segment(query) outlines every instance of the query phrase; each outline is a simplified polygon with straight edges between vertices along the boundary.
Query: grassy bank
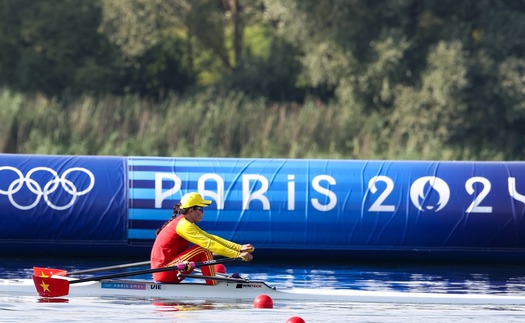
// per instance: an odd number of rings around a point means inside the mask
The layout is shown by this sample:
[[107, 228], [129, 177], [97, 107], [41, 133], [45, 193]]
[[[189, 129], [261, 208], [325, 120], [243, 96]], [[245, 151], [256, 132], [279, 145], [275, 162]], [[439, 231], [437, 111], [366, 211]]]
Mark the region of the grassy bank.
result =
[[118, 97], [93, 97], [85, 96], [66, 102], [61, 102], [41, 96], [28, 97], [3, 89], [0, 93], [0, 152], [8, 153], [141, 156], [221, 157], [316, 158], [341, 159], [455, 159], [456, 155], [452, 149], [444, 149], [441, 143], [429, 141], [423, 145], [419, 144], [417, 138], [408, 138], [404, 141], [392, 140], [392, 131], [385, 131], [388, 117], [379, 114], [365, 115], [356, 107], [307, 101], [304, 105], [268, 103], [262, 100], [252, 99], [238, 93], [219, 95], [204, 93], [188, 98], [172, 97], [160, 103], [151, 102], [134, 96]]

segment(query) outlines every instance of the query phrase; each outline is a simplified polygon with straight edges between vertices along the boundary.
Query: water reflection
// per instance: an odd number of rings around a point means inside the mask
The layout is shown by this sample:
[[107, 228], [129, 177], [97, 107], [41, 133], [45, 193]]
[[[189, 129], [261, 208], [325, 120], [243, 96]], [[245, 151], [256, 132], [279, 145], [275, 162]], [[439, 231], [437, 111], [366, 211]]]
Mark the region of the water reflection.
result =
[[346, 289], [416, 292], [500, 294], [525, 295], [525, 269], [518, 266], [486, 266], [482, 267], [472, 266], [406, 266], [392, 267], [377, 265], [371, 266], [355, 265], [357, 266], [329, 265], [299, 265], [278, 270], [277, 266], [244, 267], [244, 272], [253, 280], [262, 280], [270, 282], [274, 286], [287, 287]]
[[43, 297], [45, 298], [39, 298], [37, 299], [37, 303], [68, 303], [69, 301], [69, 299], [65, 298], [49, 298]]
[[242, 307], [246, 307], [246, 304], [242, 303], [233, 302], [229, 300], [226, 302], [203, 300], [176, 300], [168, 298], [152, 298], [148, 297], [146, 298], [140, 297], [106, 296], [98, 297], [98, 300], [102, 301], [106, 304], [121, 305], [132, 305], [136, 306], [141, 305], [153, 305], [156, 311], [165, 312], [179, 312], [202, 311], [223, 309], [238, 309]]

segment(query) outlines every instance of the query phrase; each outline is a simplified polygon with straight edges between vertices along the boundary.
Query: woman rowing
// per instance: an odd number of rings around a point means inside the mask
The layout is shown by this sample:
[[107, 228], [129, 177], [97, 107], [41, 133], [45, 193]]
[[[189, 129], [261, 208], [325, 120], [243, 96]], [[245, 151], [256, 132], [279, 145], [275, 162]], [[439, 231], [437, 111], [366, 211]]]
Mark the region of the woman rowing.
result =
[[[240, 257], [245, 261], [250, 261], [254, 258], [251, 253], [255, 248], [250, 244], [241, 245], [208, 233], [198, 227], [196, 223], [201, 222], [204, 214], [204, 208], [211, 204], [211, 200], [204, 200], [199, 193], [193, 192], [184, 195], [178, 204], [174, 206], [172, 218], [165, 223], [161, 229], [157, 230], [157, 235], [151, 253], [151, 268], [155, 269], [174, 265], [183, 262], [201, 262], [213, 259], [213, 253], [226, 257], [233, 258]], [[178, 276], [178, 271], [169, 271], [153, 273], [154, 281], [168, 283], [178, 283], [184, 279]], [[203, 266], [202, 273], [206, 276], [215, 276], [215, 266]], [[217, 284], [217, 280], [206, 280], [206, 284], [211, 285]]]

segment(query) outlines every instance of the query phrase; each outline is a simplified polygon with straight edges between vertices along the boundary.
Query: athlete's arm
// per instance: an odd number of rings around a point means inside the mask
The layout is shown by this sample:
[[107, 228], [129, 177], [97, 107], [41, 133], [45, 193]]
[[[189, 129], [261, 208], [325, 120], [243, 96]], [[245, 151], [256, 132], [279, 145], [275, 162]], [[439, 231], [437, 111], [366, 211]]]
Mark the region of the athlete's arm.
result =
[[200, 246], [222, 256], [232, 258], [239, 257], [240, 253], [241, 245], [235, 243], [214, 235], [209, 234], [192, 223], [182, 218], [177, 225], [176, 230], [177, 234], [192, 243]]

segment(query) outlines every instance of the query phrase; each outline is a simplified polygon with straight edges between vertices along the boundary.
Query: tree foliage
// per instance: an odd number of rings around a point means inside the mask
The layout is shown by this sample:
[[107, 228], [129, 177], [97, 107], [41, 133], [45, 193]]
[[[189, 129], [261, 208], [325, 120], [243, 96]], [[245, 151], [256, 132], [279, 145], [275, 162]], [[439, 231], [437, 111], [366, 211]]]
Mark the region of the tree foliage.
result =
[[[92, 95], [94, 99], [109, 94], [138, 96], [147, 101], [156, 100], [160, 110], [164, 101], [174, 97], [216, 97], [216, 102], [207, 100], [208, 108], [219, 105], [223, 114], [240, 112], [221, 103], [221, 97], [231, 93], [243, 93], [242, 103], [255, 108], [263, 101], [269, 115], [276, 113], [275, 106], [301, 109], [304, 123], [323, 116], [310, 113], [318, 107], [331, 117], [336, 112], [343, 117], [324, 120], [335, 124], [333, 133], [321, 127], [314, 132], [311, 147], [323, 147], [339, 156], [356, 158], [521, 159], [525, 153], [525, 1], [487, 0], [378, 0], [287, 0], [96, 0], [79, 2], [75, 0], [3, 0], [0, 4], [0, 85], [25, 94], [43, 93], [51, 99]], [[292, 141], [291, 149], [305, 138], [303, 132], [283, 129], [282, 137]], [[247, 151], [236, 143], [223, 151], [236, 155]], [[153, 145], [154, 139], [144, 137], [143, 141]], [[254, 122], [246, 111], [246, 122]]]

